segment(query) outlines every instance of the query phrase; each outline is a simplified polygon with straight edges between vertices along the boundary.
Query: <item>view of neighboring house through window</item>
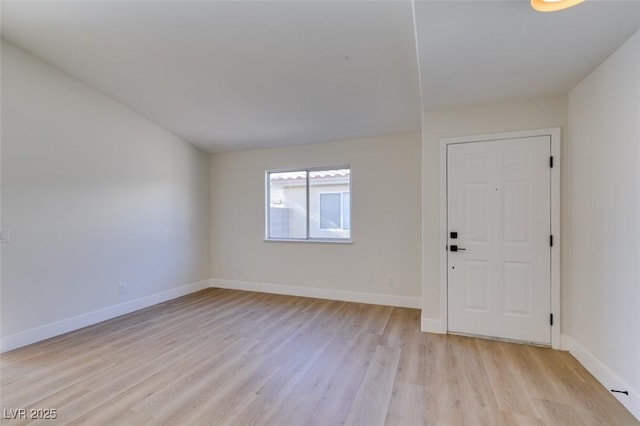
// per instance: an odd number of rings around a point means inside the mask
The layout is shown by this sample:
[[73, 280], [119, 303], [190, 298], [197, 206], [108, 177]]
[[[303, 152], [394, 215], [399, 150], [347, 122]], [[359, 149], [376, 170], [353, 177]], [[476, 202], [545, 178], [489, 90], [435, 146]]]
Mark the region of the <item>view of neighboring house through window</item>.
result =
[[333, 168], [320, 168], [283, 171], [267, 171], [267, 239], [324, 240], [350, 240], [350, 213], [351, 209], [350, 166]]

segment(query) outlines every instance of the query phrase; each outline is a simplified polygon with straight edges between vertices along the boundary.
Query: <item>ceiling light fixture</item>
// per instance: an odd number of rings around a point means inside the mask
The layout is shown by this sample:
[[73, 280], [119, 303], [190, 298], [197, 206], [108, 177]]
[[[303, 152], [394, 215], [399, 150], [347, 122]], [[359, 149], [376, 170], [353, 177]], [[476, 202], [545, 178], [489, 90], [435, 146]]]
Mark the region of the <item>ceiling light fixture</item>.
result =
[[537, 11], [544, 12], [550, 12], [562, 10], [576, 5], [583, 2], [585, 0], [530, 0], [531, 7]]

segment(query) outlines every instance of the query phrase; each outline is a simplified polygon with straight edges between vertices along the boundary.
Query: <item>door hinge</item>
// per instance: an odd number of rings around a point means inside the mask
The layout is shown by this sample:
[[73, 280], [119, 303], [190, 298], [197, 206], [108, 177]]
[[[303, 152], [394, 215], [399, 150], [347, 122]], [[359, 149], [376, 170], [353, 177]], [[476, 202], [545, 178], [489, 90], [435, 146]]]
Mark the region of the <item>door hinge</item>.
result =
[[549, 160], [549, 164], [550, 168], [553, 168], [554, 164], [554, 157], [552, 156], [550, 156]]
[[550, 243], [550, 247], [553, 247], [553, 235], [550, 235], [549, 240]]
[[550, 325], [553, 326], [554, 322], [553, 317], [553, 313], [550, 313]]

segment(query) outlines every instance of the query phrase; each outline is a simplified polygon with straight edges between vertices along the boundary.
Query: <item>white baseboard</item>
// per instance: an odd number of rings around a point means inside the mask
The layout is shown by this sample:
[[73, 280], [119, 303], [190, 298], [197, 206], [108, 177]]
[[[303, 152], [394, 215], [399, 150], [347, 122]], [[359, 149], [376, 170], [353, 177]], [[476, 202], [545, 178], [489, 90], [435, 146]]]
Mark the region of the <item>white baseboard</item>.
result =
[[[640, 421], [640, 392], [627, 384], [614, 373], [603, 363], [577, 342], [568, 336], [563, 335], [563, 347], [569, 351], [614, 397], [620, 401], [625, 408]], [[629, 395], [611, 392], [612, 389], [629, 391]]]
[[338, 290], [275, 284], [218, 279], [211, 279], [211, 287], [277, 294], [295, 296], [352, 302], [419, 309], [421, 308], [421, 299], [418, 297], [413, 297], [381, 294], [367, 293]]
[[439, 319], [428, 318], [422, 317], [421, 320], [421, 331], [426, 332], [440, 334], [446, 334], [446, 330], [443, 330], [442, 321]]
[[72, 317], [3, 337], [0, 340], [0, 352], [5, 352], [88, 326], [157, 304], [210, 287], [210, 280], [202, 281], [152, 295], [120, 304]]

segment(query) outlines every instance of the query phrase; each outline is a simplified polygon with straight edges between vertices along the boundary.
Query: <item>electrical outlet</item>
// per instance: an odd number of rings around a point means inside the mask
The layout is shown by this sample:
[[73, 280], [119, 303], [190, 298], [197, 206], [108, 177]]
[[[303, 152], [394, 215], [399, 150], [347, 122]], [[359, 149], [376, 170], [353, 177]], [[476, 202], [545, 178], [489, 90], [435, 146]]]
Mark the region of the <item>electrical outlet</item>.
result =
[[1, 229], [0, 232], [0, 242], [3, 243], [8, 243], [10, 238], [8, 229]]
[[126, 284], [124, 283], [120, 283], [118, 286], [118, 294], [122, 296], [123, 295], [125, 294]]
[[393, 277], [391, 276], [389, 276], [387, 280], [387, 285], [390, 287], [394, 287], [395, 285], [395, 281]]

